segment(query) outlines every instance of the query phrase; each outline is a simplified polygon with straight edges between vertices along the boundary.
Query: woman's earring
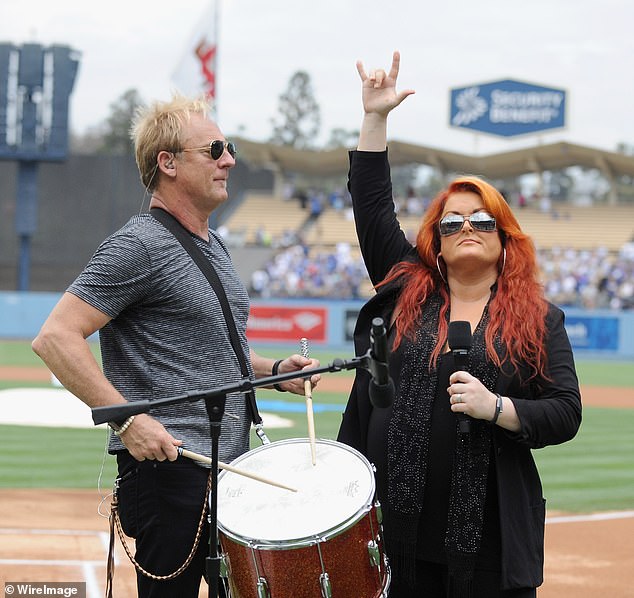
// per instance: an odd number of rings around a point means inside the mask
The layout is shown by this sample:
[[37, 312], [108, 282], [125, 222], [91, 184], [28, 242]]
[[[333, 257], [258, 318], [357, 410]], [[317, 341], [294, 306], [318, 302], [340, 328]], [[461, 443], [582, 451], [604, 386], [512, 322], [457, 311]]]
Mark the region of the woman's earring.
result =
[[436, 262], [437, 268], [441, 278], [446, 285], [447, 283], [447, 281], [444, 276], [441, 269], [439, 261], [440, 254], [438, 254], [436, 260]]
[[503, 260], [502, 267], [499, 273], [499, 276], [501, 276], [504, 271], [506, 262], [507, 253], [505, 248], [503, 248]]

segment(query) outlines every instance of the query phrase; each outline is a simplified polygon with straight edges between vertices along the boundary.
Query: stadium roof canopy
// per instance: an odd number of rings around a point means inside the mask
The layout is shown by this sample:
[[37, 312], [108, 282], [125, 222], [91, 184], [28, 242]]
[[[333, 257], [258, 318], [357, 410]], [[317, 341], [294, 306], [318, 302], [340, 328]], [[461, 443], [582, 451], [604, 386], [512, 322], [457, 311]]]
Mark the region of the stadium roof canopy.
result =
[[[391, 165], [421, 164], [437, 168], [444, 176], [453, 173], [466, 173], [478, 175], [488, 179], [504, 179], [531, 173], [560, 170], [568, 167], [577, 166], [599, 170], [612, 187], [616, 178], [623, 176], [634, 176], [634, 156], [563, 142], [545, 145], [540, 145], [513, 151], [482, 156], [473, 156], [391, 140], [388, 144]], [[270, 168], [279, 172], [326, 176], [346, 174], [348, 168], [347, 150], [343, 148], [324, 151], [297, 150], [291, 147], [238, 139], [239, 155], [252, 165]]]

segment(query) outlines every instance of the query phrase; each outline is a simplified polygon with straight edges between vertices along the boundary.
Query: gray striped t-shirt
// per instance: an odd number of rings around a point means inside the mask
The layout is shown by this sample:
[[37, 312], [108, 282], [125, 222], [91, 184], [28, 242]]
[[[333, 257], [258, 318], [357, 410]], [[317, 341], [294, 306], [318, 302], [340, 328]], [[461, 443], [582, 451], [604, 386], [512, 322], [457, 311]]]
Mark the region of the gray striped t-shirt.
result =
[[[68, 291], [112, 318], [99, 332], [104, 374], [128, 401], [165, 398], [193, 391], [212, 389], [236, 383], [241, 379], [240, 365], [231, 347], [227, 326], [218, 300], [208, 281], [174, 236], [148, 213], [134, 217], [118, 231], [104, 241]], [[232, 263], [226, 247], [218, 235], [210, 229], [210, 243], [196, 236], [192, 236], [216, 270], [225, 290], [252, 376], [246, 332], [250, 298]], [[208, 417], [203, 400], [162, 407], [151, 412], [175, 438], [184, 440], [184, 448], [210, 456], [211, 446]], [[229, 463], [248, 449], [250, 421], [244, 395], [237, 393], [228, 395], [221, 427], [219, 459]], [[117, 436], [112, 435], [109, 451], [125, 448]]]

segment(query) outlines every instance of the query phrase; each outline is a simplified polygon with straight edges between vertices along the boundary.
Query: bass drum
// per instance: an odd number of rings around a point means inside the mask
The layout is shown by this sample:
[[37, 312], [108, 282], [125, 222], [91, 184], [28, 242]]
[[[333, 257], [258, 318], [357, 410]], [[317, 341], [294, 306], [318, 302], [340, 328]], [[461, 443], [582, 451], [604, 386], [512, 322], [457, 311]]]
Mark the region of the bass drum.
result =
[[230, 465], [297, 489], [295, 492], [268, 485], [228, 471], [221, 472], [218, 479], [218, 526], [223, 560], [231, 598], [379, 598], [387, 596], [390, 583], [389, 565], [383, 551], [379, 504], [373, 504], [375, 485], [373, 468], [363, 455], [344, 444], [328, 440], [316, 440], [316, 465], [312, 464], [309, 439], [291, 439], [264, 445], [239, 457]]

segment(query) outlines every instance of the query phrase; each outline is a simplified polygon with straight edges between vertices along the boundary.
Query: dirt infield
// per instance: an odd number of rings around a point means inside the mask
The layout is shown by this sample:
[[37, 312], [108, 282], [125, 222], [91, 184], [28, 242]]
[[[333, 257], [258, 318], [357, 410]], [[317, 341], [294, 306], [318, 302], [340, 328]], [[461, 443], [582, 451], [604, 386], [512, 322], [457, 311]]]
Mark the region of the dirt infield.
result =
[[[0, 589], [7, 582], [86, 582], [86, 598], [98, 598], [104, 595], [106, 558], [108, 543], [108, 521], [97, 513], [102, 498], [95, 491], [69, 490], [0, 490]], [[574, 517], [567, 517], [561, 513], [549, 513], [546, 531], [546, 555], [545, 582], [538, 592], [539, 598], [626, 598], [634, 595], [634, 511]], [[619, 408], [634, 408], [634, 389], [583, 387], [582, 394], [584, 405]], [[136, 595], [134, 571], [117, 538], [116, 545], [117, 563], [113, 596], [127, 598]], [[0, 378], [21, 381], [50, 381], [50, 375], [45, 368], [14, 368], [0, 367]], [[319, 391], [347, 392], [352, 382], [352, 377], [335, 375], [322, 378], [313, 398], [319, 402]], [[199, 596], [207, 597], [207, 589], [204, 585]], [[108, 511], [108, 500], [101, 510]]]
[[[619, 408], [634, 408], [634, 388], [583, 386], [582, 391], [582, 400], [584, 405]], [[0, 366], [0, 380], [7, 380], [29, 382], [50, 382], [52, 376], [46, 367], [32, 367]], [[319, 402], [319, 392], [324, 391], [349, 393], [353, 379], [350, 375], [336, 373], [332, 375], [323, 375], [314, 393], [314, 400]]]
[[[0, 588], [7, 582], [29, 582], [42, 581], [87, 582], [87, 598], [97, 598], [104, 595], [108, 529], [108, 521], [96, 514], [101, 499], [95, 491], [44, 490], [0, 490]], [[572, 518], [550, 517], [546, 529], [546, 558], [545, 583], [538, 592], [539, 598], [625, 598], [632, 597], [634, 540], [634, 511], [612, 519]], [[115, 597], [126, 598], [135, 595], [134, 572], [117, 539], [117, 562], [115, 578]], [[206, 596], [206, 586], [201, 589], [201, 596]]]
[[[634, 408], [634, 388], [610, 387], [582, 386], [581, 391], [583, 404], [589, 406], [595, 406], [611, 408]], [[349, 392], [352, 384], [352, 377], [338, 377], [337, 375], [322, 378], [315, 390], [313, 396], [314, 401], [319, 401], [319, 391], [342, 392]]]

